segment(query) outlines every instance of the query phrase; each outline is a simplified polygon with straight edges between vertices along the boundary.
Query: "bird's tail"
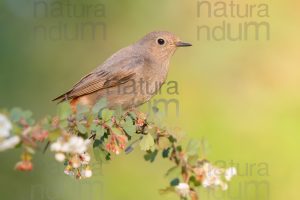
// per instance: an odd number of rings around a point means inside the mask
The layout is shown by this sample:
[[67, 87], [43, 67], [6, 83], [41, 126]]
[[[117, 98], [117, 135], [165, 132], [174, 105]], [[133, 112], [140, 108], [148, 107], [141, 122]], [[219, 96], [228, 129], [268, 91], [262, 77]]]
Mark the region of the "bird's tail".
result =
[[59, 96], [52, 100], [53, 101], [59, 101], [57, 102], [58, 104], [63, 102], [66, 101], [70, 100], [72, 98], [69, 97], [69, 93], [71, 92], [66, 92], [68, 93], [65, 93]]
[[57, 104], [67, 101], [71, 100], [70, 101], [70, 104], [73, 112], [74, 112], [75, 114], [78, 101], [78, 98], [71, 98], [68, 96], [70, 92], [68, 92], [66, 93], [61, 95], [52, 100], [53, 101], [58, 101]]

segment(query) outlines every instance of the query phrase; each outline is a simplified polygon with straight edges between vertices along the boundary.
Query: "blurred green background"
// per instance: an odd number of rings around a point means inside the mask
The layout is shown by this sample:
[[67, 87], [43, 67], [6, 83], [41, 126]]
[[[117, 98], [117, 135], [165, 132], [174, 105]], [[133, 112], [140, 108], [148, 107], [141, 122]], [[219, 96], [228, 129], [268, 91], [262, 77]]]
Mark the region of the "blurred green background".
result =
[[[175, 117], [175, 112], [170, 112], [168, 119], [170, 126], [178, 126], [187, 133], [186, 137], [200, 139], [205, 138], [209, 145], [207, 156], [212, 162], [220, 160], [228, 167], [231, 161], [237, 164], [239, 176], [234, 178], [227, 192], [199, 190], [201, 199], [232, 199], [241, 200], [270, 199], [274, 200], [291, 199], [299, 199], [299, 182], [300, 98], [300, 46], [299, 1], [232, 1], [240, 6], [240, 11], [245, 14], [245, 4], [266, 4], [269, 10], [269, 17], [258, 17], [254, 8], [252, 17], [208, 17], [201, 10], [201, 17], [197, 15], [198, 1], [166, 0], [137, 1], [121, 0], [71, 0], [67, 1], [17, 0], [1, 0], [0, 5], [0, 95], [0, 108], [9, 108], [16, 106], [32, 110], [37, 118], [50, 114], [55, 114], [56, 105], [49, 100], [68, 89], [85, 74], [101, 63], [115, 51], [134, 42], [147, 33], [156, 30], [166, 30], [176, 33], [185, 41], [193, 43], [193, 47], [178, 50], [172, 60], [168, 80], [176, 80], [179, 85], [179, 95], [167, 95], [164, 89], [161, 95], [155, 98], [177, 99], [180, 107], [179, 117]], [[94, 177], [90, 180], [78, 182], [63, 174], [63, 166], [56, 162], [51, 153], [39, 154], [34, 158], [35, 170], [29, 173], [15, 172], [13, 167], [19, 156], [18, 149], [0, 154], [0, 200], [38, 200], [95, 199], [99, 200], [134, 199], [156, 200], [163, 199], [178, 199], [174, 194], [162, 196], [157, 191], [169, 184], [163, 174], [170, 167], [170, 163], [160, 159], [152, 165], [143, 161], [142, 153], [138, 150], [133, 153], [116, 157], [108, 164], [101, 165], [95, 164]], [[254, 32], [250, 32], [247, 40], [230, 41], [227, 36], [222, 41], [208, 40], [197, 34], [198, 26], [206, 25], [212, 28], [224, 21], [230, 24], [236, 32], [239, 23], [248, 22], [267, 22], [270, 26], [270, 40], [265, 39], [265, 32], [261, 31], [259, 40], [254, 40]], [[82, 33], [82, 24], [98, 24], [94, 32], [87, 28]], [[67, 14], [74, 8], [77, 9], [77, 16]], [[227, 7], [231, 1], [224, 1]]]

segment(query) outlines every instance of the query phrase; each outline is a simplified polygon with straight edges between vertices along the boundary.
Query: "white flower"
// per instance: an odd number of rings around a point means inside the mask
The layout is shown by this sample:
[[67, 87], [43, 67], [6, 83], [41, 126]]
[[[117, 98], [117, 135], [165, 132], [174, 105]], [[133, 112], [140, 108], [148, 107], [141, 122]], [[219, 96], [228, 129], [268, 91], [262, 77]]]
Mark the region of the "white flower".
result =
[[189, 195], [190, 189], [189, 185], [186, 183], [179, 183], [175, 188], [176, 192], [181, 196], [183, 197], [187, 197]]
[[236, 168], [232, 167], [231, 167], [226, 170], [224, 175], [226, 180], [229, 181], [230, 181], [233, 176], [237, 175], [237, 171]]
[[222, 172], [221, 173], [221, 169], [215, 167], [209, 163], [205, 163], [203, 166], [204, 174], [203, 187], [209, 187], [214, 185], [216, 186], [220, 185], [222, 181], [220, 176]]
[[6, 138], [10, 136], [10, 132], [12, 128], [12, 124], [11, 123], [7, 118], [7, 117], [1, 114], [0, 115], [0, 138]]
[[90, 155], [87, 153], [83, 153], [85, 154], [81, 154], [80, 156], [82, 159], [82, 164], [85, 165], [89, 164], [89, 163], [91, 159]]
[[85, 178], [90, 178], [92, 175], [92, 171], [89, 169], [84, 169], [86, 170], [82, 170], [81, 173], [82, 177]]
[[203, 187], [208, 188], [206, 187], [219, 186], [224, 190], [227, 190], [228, 186], [227, 183], [226, 183], [222, 180], [222, 176], [224, 172], [224, 170], [216, 167], [212, 165], [209, 163], [205, 163], [203, 166], [204, 174]]
[[76, 136], [72, 136], [69, 141], [68, 144], [70, 153], [71, 152], [81, 154], [85, 152], [87, 149], [88, 145], [90, 142], [90, 140], [84, 140], [83, 138]]
[[15, 136], [8, 138], [2, 141], [0, 141], [0, 152], [2, 151], [6, 151], [5, 150], [14, 148], [20, 141], [20, 137], [18, 136]]
[[74, 171], [71, 170], [73, 169], [65, 169], [64, 172], [66, 175], [73, 176], [75, 175]]
[[65, 158], [65, 154], [61, 153], [56, 153], [55, 155], [55, 159], [60, 162], [63, 162], [64, 161], [66, 157]]
[[213, 187], [213, 186], [217, 187], [218, 186], [222, 188], [222, 190], [226, 190], [228, 189], [228, 185], [226, 181], [230, 181], [233, 176], [237, 174], [237, 172], [236, 168], [231, 167], [226, 170], [216, 167], [207, 162], [202, 166], [204, 178], [202, 183], [205, 188], [209, 187]]
[[58, 152], [61, 150], [62, 143], [58, 141], [54, 143], [52, 143], [50, 147], [51, 151]]
[[83, 138], [76, 136], [72, 135], [69, 139], [66, 140], [62, 137], [58, 138], [56, 142], [51, 145], [50, 149], [55, 152], [59, 152], [79, 154], [83, 154], [87, 149], [89, 144], [90, 144], [90, 140], [84, 140]]
[[72, 167], [73, 168], [79, 168], [81, 165], [81, 160], [78, 154], [74, 154], [71, 158], [68, 159], [69, 163]]

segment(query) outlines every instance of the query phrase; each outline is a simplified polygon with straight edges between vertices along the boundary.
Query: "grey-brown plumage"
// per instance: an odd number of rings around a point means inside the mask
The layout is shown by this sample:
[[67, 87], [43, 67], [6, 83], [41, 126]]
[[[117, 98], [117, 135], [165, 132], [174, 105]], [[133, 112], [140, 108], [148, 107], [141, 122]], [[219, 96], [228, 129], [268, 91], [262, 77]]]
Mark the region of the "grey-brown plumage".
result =
[[108, 102], [108, 106], [111, 107], [121, 106], [125, 109], [138, 106], [148, 101], [160, 87], [166, 79], [167, 77], [169, 62], [177, 47], [190, 46], [192, 44], [181, 42], [179, 38], [170, 32], [159, 31], [149, 33], [140, 40], [133, 44], [120, 50], [114, 54], [92, 72], [85, 76], [67, 92], [56, 98], [53, 101], [59, 100], [59, 102], [70, 100], [72, 105], [82, 104], [92, 106], [99, 100], [102, 98], [106, 98]]

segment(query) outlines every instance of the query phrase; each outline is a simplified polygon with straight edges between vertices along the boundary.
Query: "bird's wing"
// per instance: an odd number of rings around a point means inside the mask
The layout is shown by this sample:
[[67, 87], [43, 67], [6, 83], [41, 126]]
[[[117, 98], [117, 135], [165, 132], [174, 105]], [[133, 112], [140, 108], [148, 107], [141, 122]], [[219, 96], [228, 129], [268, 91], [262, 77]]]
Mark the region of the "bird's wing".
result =
[[136, 69], [140, 67], [144, 64], [144, 59], [137, 57], [130, 58], [125, 58], [119, 60], [111, 66], [113, 70], [109, 72], [109, 67], [101, 70], [96, 70], [82, 78], [78, 83], [74, 85], [72, 89], [58, 97], [53, 100], [54, 101], [59, 100], [63, 101], [68, 100], [95, 92], [106, 88], [115, 87], [122, 84], [126, 83], [136, 75]]

